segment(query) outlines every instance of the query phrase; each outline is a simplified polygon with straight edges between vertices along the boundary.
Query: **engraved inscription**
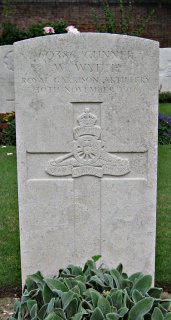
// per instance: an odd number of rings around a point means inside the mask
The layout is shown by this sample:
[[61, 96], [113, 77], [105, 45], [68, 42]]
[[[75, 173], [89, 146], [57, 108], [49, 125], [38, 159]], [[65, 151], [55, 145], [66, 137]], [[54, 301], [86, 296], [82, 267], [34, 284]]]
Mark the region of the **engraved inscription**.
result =
[[171, 60], [168, 60], [168, 67], [166, 75], [166, 77], [171, 77]]
[[47, 174], [54, 176], [61, 176], [72, 175], [72, 177], [79, 177], [85, 175], [91, 175], [99, 177], [103, 177], [103, 175], [118, 176], [122, 176], [128, 174], [130, 170], [129, 160], [124, 158], [119, 157], [106, 152], [103, 141], [101, 139], [101, 127], [96, 124], [97, 120], [97, 116], [91, 113], [87, 107], [84, 112], [77, 118], [78, 126], [73, 129], [73, 133], [74, 139], [72, 143], [72, 152], [66, 155], [53, 160], [50, 160], [46, 169], [45, 170]]
[[8, 70], [9, 69], [10, 71], [14, 71], [13, 55], [13, 51], [9, 51], [9, 53], [8, 51], [4, 57], [3, 62], [4, 60], [4, 64]]
[[[120, 48], [117, 50], [82, 50], [74, 51], [42, 50], [38, 49], [33, 54], [30, 64], [31, 73], [29, 72], [24, 75], [22, 85], [31, 89], [35, 94], [42, 95], [51, 94], [49, 93], [61, 94], [62, 91], [67, 94], [77, 94], [96, 93], [112, 95], [115, 88], [119, 88], [125, 91], [128, 85], [134, 90], [137, 90], [137, 86], [142, 86], [146, 83], [151, 83], [151, 78], [145, 68], [143, 72], [139, 70], [140, 60], [143, 65], [144, 57], [144, 52], [141, 50], [131, 51], [133, 50], [124, 50]], [[129, 66], [129, 74], [125, 74], [125, 68]], [[80, 56], [85, 56], [85, 61], [80, 60]], [[40, 76], [43, 72], [43, 78]]]
[[[72, 63], [78, 60], [80, 56], [84, 56], [88, 59], [90, 60], [97, 61], [98, 60], [103, 62], [106, 58], [109, 61], [114, 61], [115, 63], [119, 63], [123, 61], [123, 62], [127, 60], [130, 62], [137, 61], [135, 62], [142, 61], [144, 58], [144, 51], [142, 50], [126, 50], [122, 48], [115, 49], [111, 50], [78, 50], [61, 50], [61, 51], [54, 49], [53, 51], [50, 49], [44, 49], [46, 48], [40, 46], [39, 48], [35, 48], [32, 58], [33, 63], [35, 61], [44, 59], [44, 61], [48, 61], [48, 63], [54, 61], [59, 61], [70, 62]], [[57, 40], [60, 41], [60, 39]]]
[[84, 166], [82, 167], [77, 167], [73, 168], [72, 175], [72, 177], [77, 177], [85, 175], [91, 175], [99, 177], [102, 177], [103, 176], [103, 172], [102, 168], [98, 167]]
[[120, 75], [112, 76], [105, 76], [97, 77], [93, 76], [85, 77], [81, 76], [70, 78], [69, 74], [67, 78], [61, 76], [50, 79], [50, 77], [45, 85], [40, 79], [36, 78], [29, 78], [23, 77], [23, 85], [31, 87], [33, 91], [37, 94], [46, 95], [44, 94], [54, 93], [58, 94], [62, 90], [67, 94], [78, 94], [82, 93], [85, 94], [90, 93], [113, 94], [114, 88], [119, 87], [124, 90], [128, 83], [131, 88], [135, 90], [136, 86], [134, 85], [143, 85], [150, 82], [150, 78], [146, 76], [138, 76], [134, 75], [130, 76], [118, 76]]

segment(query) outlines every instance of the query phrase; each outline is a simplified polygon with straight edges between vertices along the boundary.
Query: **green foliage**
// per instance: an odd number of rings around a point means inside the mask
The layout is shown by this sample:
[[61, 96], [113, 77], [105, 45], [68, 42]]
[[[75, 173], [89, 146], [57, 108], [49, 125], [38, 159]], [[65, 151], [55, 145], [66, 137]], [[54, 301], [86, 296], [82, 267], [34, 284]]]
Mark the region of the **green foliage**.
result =
[[161, 144], [171, 144], [171, 117], [167, 115], [162, 115], [164, 114], [159, 113], [158, 122], [158, 143]]
[[7, 22], [2, 24], [2, 33], [0, 37], [0, 45], [7, 45], [12, 44], [16, 41], [21, 41], [19, 40], [25, 39], [23, 30], [20, 30], [16, 25], [9, 22]]
[[58, 276], [46, 279], [39, 272], [27, 277], [25, 288], [21, 300], [16, 302], [14, 306], [15, 314], [8, 319], [13, 320], [22, 320], [26, 319], [43, 320], [103, 320], [145, 320], [149, 319], [164, 320], [168, 320], [171, 314], [168, 310], [171, 300], [160, 300], [161, 289], [151, 288], [152, 278], [141, 273], [136, 273], [129, 277], [122, 270], [122, 264], [115, 269], [110, 270], [101, 266], [97, 268], [95, 262], [101, 256], [96, 256], [87, 261], [83, 269], [74, 265], [70, 265], [65, 269], [61, 269]]
[[103, 32], [115, 33], [116, 31], [116, 27], [115, 18], [114, 14], [110, 8], [109, 5], [104, 5], [103, 8], [104, 17], [105, 21], [105, 25], [101, 24], [103, 25], [100, 24], [99, 19], [94, 8], [92, 11], [92, 13], [94, 20], [97, 31], [104, 33]]
[[44, 23], [33, 24], [30, 28], [26, 29], [21, 29], [14, 24], [7, 22], [2, 24], [2, 34], [0, 37], [0, 45], [6, 45], [13, 44], [14, 42], [22, 40], [36, 37], [40, 36], [44, 36], [46, 35], [43, 28], [46, 26], [50, 26], [54, 28], [56, 34], [62, 33], [66, 33], [66, 22], [62, 20], [58, 20], [60, 21], [54, 23], [49, 21], [44, 22]]
[[7, 129], [4, 129], [3, 132], [3, 139], [2, 143], [5, 145], [11, 145], [15, 146], [16, 144], [16, 134], [15, 119], [11, 120], [8, 124], [8, 125]]
[[103, 5], [104, 22], [105, 23], [101, 24], [98, 16], [97, 15], [96, 10], [93, 10], [92, 13], [96, 28], [98, 32], [113, 33], [124, 34], [136, 36], [141, 36], [144, 32], [146, 28], [146, 27], [154, 14], [154, 10], [150, 11], [150, 12], [144, 20], [144, 18], [139, 16], [135, 17], [132, 3], [130, 0], [128, 5], [125, 5], [124, 1], [122, 0], [117, 0], [117, 4], [119, 7], [119, 23], [116, 23], [116, 16], [111, 7], [105, 2]]
[[14, 15], [16, 11], [16, 7], [15, 5], [16, 1], [14, 0], [1, 0], [2, 4], [2, 16], [5, 16], [6, 17]]
[[162, 103], [167, 103], [171, 102], [171, 92], [161, 92], [159, 95], [159, 102]]
[[13, 112], [9, 113], [0, 113], [0, 146], [1, 144], [8, 145], [16, 145], [16, 136], [15, 119], [15, 113]]
[[171, 0], [136, 0], [137, 3], [144, 4], [148, 4], [146, 5], [153, 4], [171, 4]]

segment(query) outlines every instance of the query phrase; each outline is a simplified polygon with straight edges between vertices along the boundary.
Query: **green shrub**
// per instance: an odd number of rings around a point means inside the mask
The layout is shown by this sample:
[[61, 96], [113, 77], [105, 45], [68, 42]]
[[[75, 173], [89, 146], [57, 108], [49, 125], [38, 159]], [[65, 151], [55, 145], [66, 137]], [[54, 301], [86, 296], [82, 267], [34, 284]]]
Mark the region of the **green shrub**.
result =
[[9, 113], [0, 113], [0, 144], [9, 145], [16, 145], [16, 136], [15, 119], [15, 113], [13, 112]]
[[161, 92], [159, 95], [159, 102], [162, 103], [171, 103], [171, 92]]
[[11, 120], [8, 124], [8, 125], [7, 129], [4, 129], [3, 132], [3, 144], [6, 145], [11, 145], [15, 146], [16, 144], [16, 134], [15, 119]]
[[25, 39], [24, 34], [25, 33], [21, 30], [14, 24], [7, 22], [2, 24], [2, 33], [0, 37], [0, 45], [7, 45], [12, 44], [16, 41], [21, 41], [19, 40]]
[[13, 44], [14, 42], [22, 40], [36, 37], [40, 36], [44, 36], [46, 35], [44, 32], [43, 28], [46, 26], [50, 26], [54, 28], [56, 34], [62, 33], [66, 33], [66, 30], [65, 30], [67, 26], [65, 21], [61, 20], [58, 20], [60, 21], [54, 23], [52, 22], [47, 21], [43, 23], [41, 23], [33, 24], [30, 28], [26, 29], [21, 29], [14, 24], [8, 22], [2, 24], [2, 34], [0, 37], [0, 45], [6, 45]]
[[74, 265], [70, 265], [65, 269], [61, 269], [58, 276], [51, 278], [44, 278], [40, 272], [27, 277], [25, 288], [21, 300], [16, 302], [14, 306], [15, 314], [8, 319], [13, 320], [22, 320], [26, 319], [43, 320], [64, 320], [68, 319], [75, 320], [115, 320], [119, 319], [126, 320], [171, 320], [171, 313], [169, 310], [171, 300], [160, 300], [162, 289], [158, 288], [151, 288], [152, 281], [152, 277], [139, 272], [134, 274], [129, 277], [123, 272], [123, 268], [121, 264], [115, 269], [110, 270], [101, 266], [97, 269], [95, 263], [101, 256], [94, 256], [92, 259], [87, 261], [83, 269]]

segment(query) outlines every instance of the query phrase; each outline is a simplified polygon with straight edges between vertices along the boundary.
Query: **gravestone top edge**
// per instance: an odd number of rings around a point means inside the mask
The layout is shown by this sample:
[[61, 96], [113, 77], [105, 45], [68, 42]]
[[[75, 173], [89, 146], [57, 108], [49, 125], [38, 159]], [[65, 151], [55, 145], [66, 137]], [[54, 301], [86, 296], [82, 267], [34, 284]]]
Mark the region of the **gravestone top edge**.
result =
[[76, 35], [71, 33], [57, 34], [50, 35], [38, 37], [27, 39], [20, 41], [16, 42], [13, 44], [15, 48], [16, 47], [23, 45], [21, 44], [33, 43], [39, 41], [47, 42], [47, 40], [50, 40], [52, 39], [52, 37], [56, 39], [61, 39], [65, 38], [72, 39], [85, 38], [89, 38], [94, 37], [103, 39], [102, 38], [118, 39], [127, 40], [128, 40], [132, 42], [135, 41], [141, 43], [147, 43], [152, 45], [156, 45], [157, 48], [159, 48], [159, 44], [160, 44], [158, 41], [145, 38], [138, 37], [120, 34], [103, 33], [89, 32], [81, 32], [80, 34]]
[[13, 47], [12, 43], [11, 45], [0, 45], [0, 49], [3, 48], [9, 48]]
[[167, 47], [163, 48], [160, 47], [160, 50], [171, 50], [171, 47]]

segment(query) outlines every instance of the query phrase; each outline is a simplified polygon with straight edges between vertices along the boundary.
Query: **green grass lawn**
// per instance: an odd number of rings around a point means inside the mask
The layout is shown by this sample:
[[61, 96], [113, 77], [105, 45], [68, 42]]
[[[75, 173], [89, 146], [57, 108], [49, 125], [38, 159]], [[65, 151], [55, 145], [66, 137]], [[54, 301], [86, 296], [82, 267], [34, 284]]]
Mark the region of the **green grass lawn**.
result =
[[[16, 154], [15, 147], [0, 148], [0, 287], [11, 285], [21, 285], [19, 245], [18, 213], [17, 185], [16, 168]], [[159, 146], [158, 178], [158, 199], [157, 222], [157, 236], [156, 259], [156, 282], [162, 285], [171, 285], [171, 145]], [[163, 113], [171, 115], [171, 104], [161, 104], [160, 111]], [[10, 151], [14, 155], [7, 156]]]
[[[156, 282], [162, 284], [169, 284], [171, 287], [171, 145], [160, 145], [158, 152], [158, 185], [157, 218], [157, 235], [156, 258]], [[160, 111], [162, 114], [171, 116], [171, 103], [160, 103]]]
[[159, 147], [158, 160], [159, 158], [158, 167], [158, 192], [157, 215], [157, 240], [156, 261], [156, 281], [161, 284], [162, 283], [171, 285], [171, 145], [160, 145]]
[[169, 103], [161, 103], [160, 106], [160, 112], [163, 114], [171, 116], [171, 104]]
[[[19, 241], [18, 218], [18, 210], [17, 187], [16, 164], [16, 151], [15, 147], [9, 146], [11, 147], [2, 148], [0, 145], [0, 287], [7, 285], [20, 284], [20, 268]], [[7, 153], [14, 153], [11, 155], [7, 156]]]

